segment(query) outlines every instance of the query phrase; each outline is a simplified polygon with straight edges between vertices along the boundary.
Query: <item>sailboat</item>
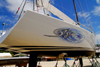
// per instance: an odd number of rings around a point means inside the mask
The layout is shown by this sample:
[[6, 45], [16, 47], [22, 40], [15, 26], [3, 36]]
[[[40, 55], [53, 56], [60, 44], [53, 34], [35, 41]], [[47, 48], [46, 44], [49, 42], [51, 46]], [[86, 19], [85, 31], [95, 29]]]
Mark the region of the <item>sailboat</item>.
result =
[[28, 53], [33, 51], [37, 52], [36, 51], [40, 53], [38, 54], [45, 55], [58, 56], [60, 54], [64, 52], [68, 54], [68, 56], [80, 56], [78, 55], [85, 56], [90, 56], [94, 55], [95, 51], [94, 33], [89, 31], [82, 28], [81, 27], [79, 22], [77, 23], [70, 18], [55, 7], [48, 2], [49, 1], [43, 0], [36, 0], [36, 4], [37, 6], [47, 10], [49, 11], [63, 20], [60, 20], [58, 19], [50, 16], [41, 14], [34, 11], [27, 10], [24, 14], [18, 21], [15, 25], [8, 30], [7, 30], [5, 34], [3, 34], [0, 38], [0, 48], [5, 49], [9, 51], [25, 53]]

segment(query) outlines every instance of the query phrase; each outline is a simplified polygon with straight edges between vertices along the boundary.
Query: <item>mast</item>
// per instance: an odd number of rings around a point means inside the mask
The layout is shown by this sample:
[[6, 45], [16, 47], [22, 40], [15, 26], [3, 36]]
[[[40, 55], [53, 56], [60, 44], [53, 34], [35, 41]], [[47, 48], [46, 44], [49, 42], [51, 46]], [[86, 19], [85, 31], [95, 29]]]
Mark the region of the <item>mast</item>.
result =
[[[47, 10], [58, 17], [64, 21], [69, 23], [71, 23], [76, 25], [76, 22], [72, 20], [71, 18], [66, 15], [65, 14], [51, 4], [50, 4], [50, 2], [48, 2], [47, 0], [38, 0], [36, 1], [38, 7], [41, 7]], [[41, 1], [43, 2], [41, 3]], [[43, 4], [42, 4], [43, 3]]]
[[73, 0], [73, 2], [75, 10], [77, 20], [77, 24], [80, 25], [78, 17], [77, 11], [75, 3], [75, 1]]

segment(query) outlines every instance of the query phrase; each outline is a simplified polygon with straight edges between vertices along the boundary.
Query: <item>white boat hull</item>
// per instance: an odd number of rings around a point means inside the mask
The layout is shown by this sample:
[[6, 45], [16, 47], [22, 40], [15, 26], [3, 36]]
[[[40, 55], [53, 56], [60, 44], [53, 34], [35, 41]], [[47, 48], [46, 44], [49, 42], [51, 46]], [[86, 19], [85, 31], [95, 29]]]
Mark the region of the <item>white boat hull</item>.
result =
[[[7, 31], [5, 35], [0, 38], [1, 42], [0, 40], [0, 47], [4, 47], [9, 49], [6, 50], [18, 52], [22, 52], [39, 51], [86, 51], [84, 52], [88, 51], [92, 52], [91, 54], [95, 53], [94, 52], [94, 37], [93, 33], [90, 32], [75, 25], [67, 23], [57, 19], [53, 18], [49, 16], [45, 16], [31, 11], [27, 11], [22, 18], [18, 21], [16, 25], [12, 27], [9, 31]], [[67, 29], [68, 31], [68, 29], [72, 31], [75, 35], [73, 33], [73, 37], [74, 35], [76, 38], [76, 39], [74, 42], [71, 36], [70, 38], [68, 37], [64, 38], [64, 36], [60, 36], [61, 34], [62, 33], [58, 33], [58, 35], [57, 36], [57, 31], [60, 32], [58, 30], [62, 31], [63, 29], [65, 30]], [[76, 37], [76, 35], [77, 33], [78, 35], [79, 33], [79, 37], [78, 36]], [[77, 37], [78, 37], [78, 39], [77, 40]]]

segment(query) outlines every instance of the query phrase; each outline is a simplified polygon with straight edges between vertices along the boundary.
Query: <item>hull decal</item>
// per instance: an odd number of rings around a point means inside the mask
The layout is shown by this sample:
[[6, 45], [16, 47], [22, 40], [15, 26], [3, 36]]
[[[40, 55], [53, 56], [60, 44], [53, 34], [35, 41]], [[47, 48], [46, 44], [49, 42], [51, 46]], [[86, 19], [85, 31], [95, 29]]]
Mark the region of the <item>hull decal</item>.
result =
[[64, 29], [66, 28], [63, 29], [63, 28], [59, 29], [56, 29], [52, 32], [56, 35], [45, 35], [43, 36], [52, 37], [59, 37], [68, 42], [73, 43], [75, 44], [80, 43], [84, 40], [84, 37], [81, 32], [75, 29], [69, 28]]

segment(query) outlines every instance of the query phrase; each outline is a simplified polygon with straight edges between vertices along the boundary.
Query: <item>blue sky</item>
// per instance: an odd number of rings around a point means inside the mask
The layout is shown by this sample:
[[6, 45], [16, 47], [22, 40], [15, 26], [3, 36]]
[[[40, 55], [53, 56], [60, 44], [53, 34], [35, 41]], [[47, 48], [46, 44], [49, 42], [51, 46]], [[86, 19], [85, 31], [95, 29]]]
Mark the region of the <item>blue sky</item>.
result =
[[[88, 27], [90, 27], [90, 21], [92, 25], [96, 35], [96, 40], [98, 40], [100, 44], [100, 0], [75, 0], [76, 5], [79, 19], [79, 22], [83, 24]], [[10, 24], [12, 20], [15, 14], [15, 13], [20, 5], [22, 1], [23, 0], [0, 0], [0, 30], [4, 29], [3, 28], [2, 23], [5, 22], [9, 24], [9, 22]], [[63, 12], [75, 21], [75, 12], [73, 4], [73, 0], [51, 0], [51, 4], [53, 5]], [[32, 3], [29, 3], [26, 5], [24, 10], [28, 10], [26, 9], [32, 10]], [[19, 18], [17, 18], [20, 12], [19, 12], [16, 18], [15, 17], [15, 22], [17, 19]], [[29, 0], [27, 1], [31, 1], [33, 0]], [[12, 23], [14, 24], [17, 22]]]

